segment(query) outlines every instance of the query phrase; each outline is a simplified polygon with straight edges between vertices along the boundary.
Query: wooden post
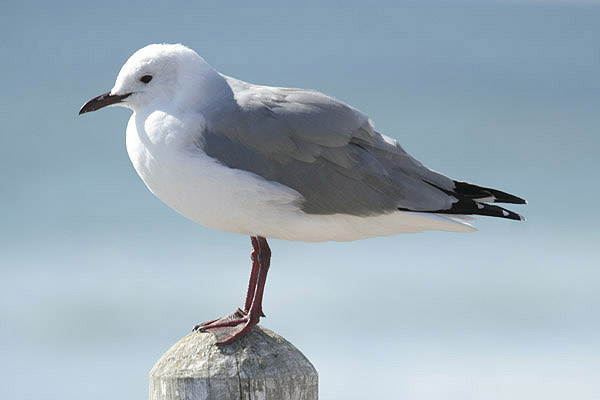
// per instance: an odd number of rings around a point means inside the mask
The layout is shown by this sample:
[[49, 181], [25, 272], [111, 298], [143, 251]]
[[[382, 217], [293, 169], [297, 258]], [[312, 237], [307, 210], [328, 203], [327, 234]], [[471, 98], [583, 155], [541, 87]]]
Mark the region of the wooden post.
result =
[[271, 331], [257, 325], [247, 336], [229, 345], [218, 347], [211, 333], [192, 332], [174, 345], [161, 357], [150, 372], [150, 400], [318, 400], [318, 373], [307, 358], [289, 342]]

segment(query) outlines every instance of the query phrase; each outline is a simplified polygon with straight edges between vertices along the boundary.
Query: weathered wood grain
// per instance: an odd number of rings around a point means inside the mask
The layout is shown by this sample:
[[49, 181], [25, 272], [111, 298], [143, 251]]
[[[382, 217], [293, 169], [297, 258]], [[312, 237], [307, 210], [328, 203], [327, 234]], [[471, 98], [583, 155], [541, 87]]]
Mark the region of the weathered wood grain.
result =
[[318, 400], [318, 373], [306, 357], [289, 342], [271, 331], [257, 325], [247, 336], [230, 345], [218, 347], [212, 334], [193, 332], [183, 338], [169, 349], [159, 360], [150, 372], [150, 400], [314, 400]]

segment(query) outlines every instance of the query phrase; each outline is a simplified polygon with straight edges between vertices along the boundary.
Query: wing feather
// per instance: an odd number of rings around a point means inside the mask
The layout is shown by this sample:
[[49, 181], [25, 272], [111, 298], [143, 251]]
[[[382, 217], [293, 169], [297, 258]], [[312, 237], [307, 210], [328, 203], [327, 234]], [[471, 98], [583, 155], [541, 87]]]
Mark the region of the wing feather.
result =
[[306, 213], [323, 214], [344, 213], [354, 215], [374, 215], [402, 210], [443, 213], [445, 209], [452, 213], [452, 205], [460, 201], [455, 181], [426, 167], [411, 156], [394, 140], [377, 133], [368, 117], [359, 111], [335, 99], [318, 92], [309, 90], [255, 86], [230, 79], [233, 97], [230, 108], [222, 107], [210, 110], [207, 120], [211, 122], [202, 133], [202, 146], [206, 153], [229, 167], [245, 170], [292, 188], [304, 197], [302, 208]]

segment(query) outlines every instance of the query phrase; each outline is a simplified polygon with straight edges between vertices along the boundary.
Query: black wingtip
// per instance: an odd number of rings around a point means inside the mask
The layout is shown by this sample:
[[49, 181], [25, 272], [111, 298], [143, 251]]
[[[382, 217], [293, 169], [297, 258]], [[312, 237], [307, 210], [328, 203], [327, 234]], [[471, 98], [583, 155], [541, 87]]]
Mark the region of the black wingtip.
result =
[[[430, 182], [426, 182], [452, 197], [454, 201], [449, 209], [435, 210], [417, 210], [421, 212], [443, 214], [468, 215], [478, 215], [495, 217], [520, 221], [526, 221], [524, 217], [512, 211], [496, 205], [486, 204], [489, 202], [519, 204], [527, 204], [526, 200], [508, 193], [494, 189], [483, 187], [460, 181], [453, 181], [455, 185], [454, 190], [450, 190], [439, 187]], [[418, 211], [404, 208], [397, 208], [401, 211]]]
[[[419, 211], [422, 212], [442, 214], [465, 215], [478, 215], [494, 217], [520, 221], [525, 221], [524, 217], [512, 211], [499, 206], [478, 202], [467, 198], [463, 198], [452, 204], [452, 205], [449, 209], [426, 211]], [[402, 208], [399, 208], [400, 211], [416, 211]]]
[[496, 205], [486, 204], [467, 199], [462, 199], [455, 203], [454, 203], [449, 211], [442, 211], [443, 213], [450, 212], [454, 214], [462, 214], [479, 215], [502, 218], [519, 221], [523, 221], [525, 219], [521, 215], [505, 208]]
[[476, 201], [480, 199], [487, 199], [484, 201], [499, 203], [522, 204], [527, 204], [526, 200], [517, 196], [495, 189], [484, 187], [461, 181], [453, 181], [455, 185], [455, 193], [462, 197], [465, 197]]

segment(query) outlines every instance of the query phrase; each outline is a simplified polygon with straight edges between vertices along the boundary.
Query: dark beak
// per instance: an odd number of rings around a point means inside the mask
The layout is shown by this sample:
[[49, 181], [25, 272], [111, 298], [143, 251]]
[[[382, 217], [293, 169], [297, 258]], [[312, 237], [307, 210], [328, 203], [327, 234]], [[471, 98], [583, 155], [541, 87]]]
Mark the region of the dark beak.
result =
[[79, 111], [79, 115], [84, 113], [98, 110], [109, 105], [118, 103], [129, 96], [131, 93], [126, 94], [122, 95], [111, 95], [110, 92], [107, 92], [90, 100], [82, 106]]

